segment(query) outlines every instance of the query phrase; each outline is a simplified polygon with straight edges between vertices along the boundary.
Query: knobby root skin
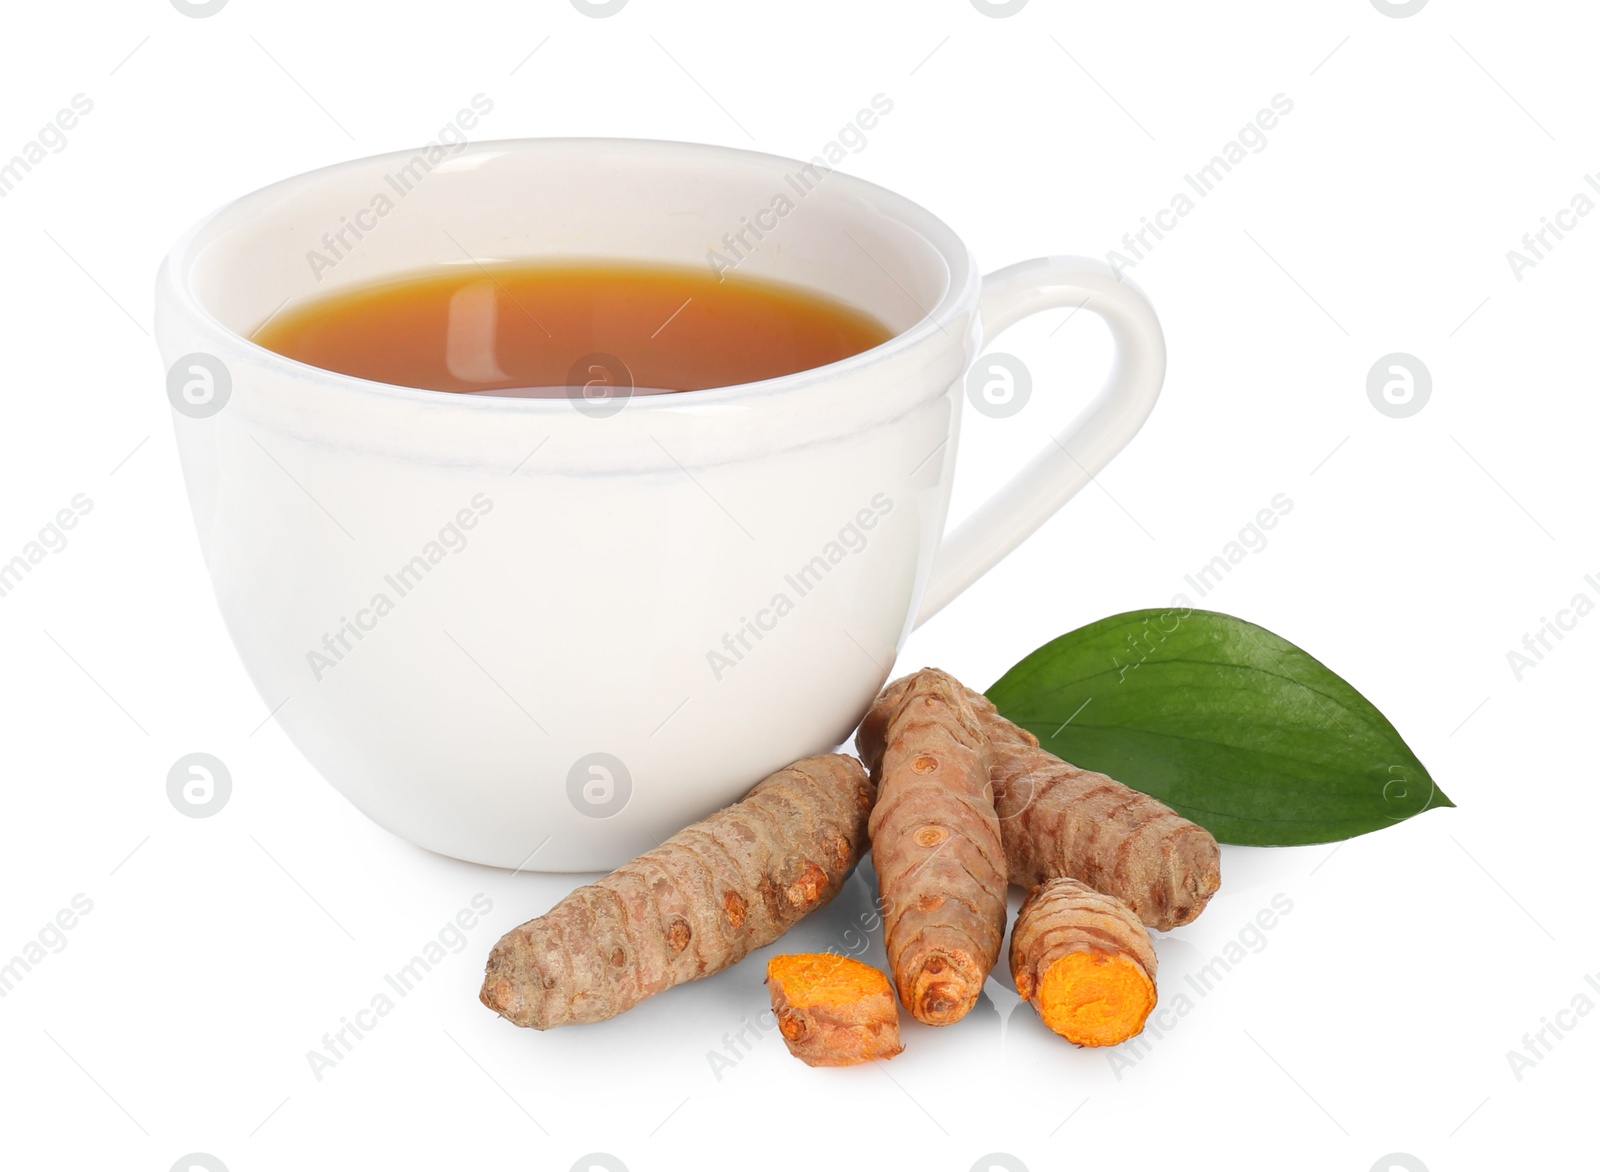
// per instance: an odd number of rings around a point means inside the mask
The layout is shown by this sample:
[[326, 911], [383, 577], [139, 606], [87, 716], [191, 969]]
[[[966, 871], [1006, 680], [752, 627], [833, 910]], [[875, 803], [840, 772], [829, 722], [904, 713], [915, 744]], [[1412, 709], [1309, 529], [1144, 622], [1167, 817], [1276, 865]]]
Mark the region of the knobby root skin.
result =
[[1018, 995], [1033, 1005], [1048, 1028], [1082, 1046], [1112, 1046], [1139, 1034], [1156, 1001], [1155, 979], [1157, 962], [1148, 931], [1126, 905], [1075, 880], [1059, 877], [1033, 889], [1020, 910], [1012, 934], [1010, 964]]
[[867, 848], [867, 818], [873, 803], [873, 784], [857, 760], [842, 754], [803, 759], [759, 782], [743, 800], [686, 829], [592, 885], [577, 888], [547, 913], [507, 933], [491, 951], [480, 998], [485, 1005], [518, 1025], [540, 1029], [605, 1020], [666, 989], [726, 969], [752, 950], [773, 942], [797, 920], [833, 898]]
[[879, 797], [868, 821], [879, 885], [888, 964], [902, 1002], [916, 1019], [932, 1026], [958, 1022], [972, 1007], [999, 956], [1006, 916], [1006, 862], [988, 778], [991, 764], [989, 742], [960, 684], [944, 673], [929, 669], [912, 676], [893, 710], [884, 715], [884, 742], [873, 764]]
[[[1078, 768], [1041, 748], [1035, 736], [1004, 718], [984, 695], [963, 689], [992, 747], [994, 795], [1011, 882], [1028, 889], [1056, 877], [1073, 877], [1128, 904], [1146, 926], [1163, 932], [1194, 920], [1220, 884], [1220, 853], [1213, 835], [1156, 800], [1102, 774]], [[912, 677], [888, 685], [857, 733], [857, 749], [870, 769], [883, 754], [887, 716], [900, 705]]]
[[779, 1030], [790, 1052], [810, 1066], [846, 1066], [893, 1057], [902, 1052], [896, 998], [887, 978], [878, 969], [853, 959], [829, 953], [781, 955], [769, 960], [766, 979]]

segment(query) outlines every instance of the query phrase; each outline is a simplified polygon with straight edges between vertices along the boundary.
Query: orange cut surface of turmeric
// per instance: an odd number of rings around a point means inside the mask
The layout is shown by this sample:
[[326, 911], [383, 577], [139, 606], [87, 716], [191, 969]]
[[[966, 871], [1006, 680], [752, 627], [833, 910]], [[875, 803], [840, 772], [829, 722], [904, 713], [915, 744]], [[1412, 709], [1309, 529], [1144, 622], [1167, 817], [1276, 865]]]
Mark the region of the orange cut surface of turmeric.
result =
[[1065, 955], [1052, 962], [1043, 974], [1034, 998], [1040, 1018], [1055, 1032], [1083, 1046], [1105, 1046], [1119, 1044], [1138, 1033], [1156, 1001], [1155, 987], [1147, 973], [1131, 958], [1093, 948]]
[[886, 976], [876, 968], [853, 959], [829, 953], [780, 955], [768, 961], [767, 980], [780, 1033], [791, 1053], [812, 1066], [846, 1066], [895, 1056], [902, 1051], [894, 993]]
[[1156, 1002], [1156, 959], [1148, 931], [1126, 905], [1075, 880], [1060, 877], [1034, 889], [1023, 904], [1013, 929], [1010, 961], [1018, 994], [1034, 1006], [1042, 1021], [1055, 1032], [1082, 1046], [1113, 1046], [1139, 1033]]

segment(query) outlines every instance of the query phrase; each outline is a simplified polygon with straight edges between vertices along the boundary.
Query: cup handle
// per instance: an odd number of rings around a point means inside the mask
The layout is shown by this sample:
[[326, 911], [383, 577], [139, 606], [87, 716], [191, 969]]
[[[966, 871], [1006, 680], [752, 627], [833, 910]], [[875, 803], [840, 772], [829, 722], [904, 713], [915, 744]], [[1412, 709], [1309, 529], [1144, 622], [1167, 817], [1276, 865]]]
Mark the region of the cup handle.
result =
[[983, 350], [1001, 332], [1024, 317], [1050, 308], [1084, 308], [1104, 318], [1116, 344], [1112, 373], [1092, 403], [967, 520], [943, 537], [915, 625], [923, 624], [1030, 535], [1110, 462], [1134, 435], [1151, 412], [1162, 385], [1166, 363], [1165, 339], [1153, 309], [1142, 293], [1103, 262], [1084, 257], [1049, 257], [1019, 263], [984, 276], [979, 306]]

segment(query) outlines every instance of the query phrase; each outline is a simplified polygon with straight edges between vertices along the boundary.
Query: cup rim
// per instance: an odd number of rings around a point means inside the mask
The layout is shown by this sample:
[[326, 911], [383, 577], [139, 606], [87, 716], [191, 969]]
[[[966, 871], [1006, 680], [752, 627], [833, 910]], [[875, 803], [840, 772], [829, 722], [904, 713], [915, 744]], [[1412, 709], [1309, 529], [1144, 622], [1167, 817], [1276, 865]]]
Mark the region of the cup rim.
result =
[[[189, 228], [171, 247], [158, 271], [158, 289], [236, 358], [265, 364], [301, 380], [316, 381], [349, 393], [405, 404], [425, 404], [437, 409], [448, 404], [462, 410], [536, 416], [572, 410], [565, 397], [541, 398], [449, 393], [362, 378], [301, 362], [264, 347], [220, 321], [200, 300], [190, 280], [200, 241], [232, 218], [250, 214], [253, 206], [290, 191], [380, 163], [407, 160], [418, 152], [413, 148], [342, 161], [282, 179], [235, 198], [212, 210]], [[868, 198], [890, 216], [913, 229], [933, 248], [945, 266], [945, 288], [935, 304], [910, 326], [880, 344], [841, 360], [768, 379], [673, 393], [630, 396], [629, 411], [682, 409], [795, 393], [893, 361], [939, 334], [955, 338], [950, 328], [975, 306], [980, 284], [974, 255], [953, 229], [915, 201], [848, 172], [833, 171], [829, 183]], [[767, 152], [678, 140], [588, 136], [545, 136], [471, 141], [450, 159], [559, 145], [580, 148], [624, 148], [641, 152], [805, 166], [800, 160]]]

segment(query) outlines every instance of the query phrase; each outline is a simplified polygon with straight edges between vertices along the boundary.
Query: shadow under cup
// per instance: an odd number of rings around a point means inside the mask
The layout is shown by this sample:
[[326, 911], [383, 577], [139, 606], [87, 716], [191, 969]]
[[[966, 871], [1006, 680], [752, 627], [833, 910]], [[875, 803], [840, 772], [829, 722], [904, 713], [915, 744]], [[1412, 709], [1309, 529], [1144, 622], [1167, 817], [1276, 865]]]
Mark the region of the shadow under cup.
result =
[[[935, 217], [892, 193], [814, 164], [719, 148], [616, 140], [527, 140], [364, 159], [286, 181], [225, 206], [177, 244], [158, 277], [156, 321], [183, 468], [203, 552], [229, 632], [268, 710], [317, 770], [375, 821], [419, 846], [474, 862], [555, 871], [609, 869], [739, 795], [772, 770], [841, 742], [880, 688], [912, 623], [946, 518], [961, 403], [960, 382], [977, 344], [977, 275], [965, 246]], [[433, 267], [541, 258], [587, 258], [723, 268], [816, 290], [865, 311], [897, 332], [887, 343], [835, 364], [741, 387], [616, 399], [598, 412], [583, 400], [447, 394], [375, 383], [304, 366], [245, 340], [284, 304]]]

